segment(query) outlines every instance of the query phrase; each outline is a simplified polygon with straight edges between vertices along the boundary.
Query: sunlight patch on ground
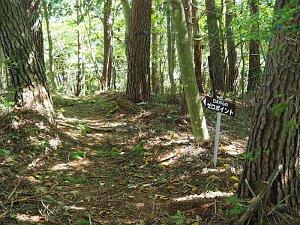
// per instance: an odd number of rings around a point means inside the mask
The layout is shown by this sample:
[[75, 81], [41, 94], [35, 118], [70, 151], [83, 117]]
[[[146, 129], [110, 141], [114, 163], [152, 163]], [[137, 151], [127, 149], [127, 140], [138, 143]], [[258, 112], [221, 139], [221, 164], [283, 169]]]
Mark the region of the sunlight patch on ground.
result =
[[168, 166], [173, 164], [177, 162], [179, 158], [183, 157], [188, 156], [187, 160], [191, 160], [193, 159], [188, 157], [196, 157], [205, 152], [206, 152], [206, 149], [201, 147], [198, 147], [190, 145], [191, 146], [178, 146], [177, 148], [173, 148], [172, 150], [165, 153], [159, 155], [156, 159], [157, 162], [161, 163], [161, 165]]
[[43, 121], [40, 122], [36, 123], [35, 122], [35, 126], [39, 128], [41, 130], [49, 131], [49, 128], [45, 125]]
[[148, 111], [142, 110], [141, 112], [134, 116], [131, 120], [132, 123], [138, 123], [139, 121], [144, 119], [145, 118], [150, 117], [152, 113]]
[[246, 142], [245, 141], [241, 142], [232, 141], [232, 143], [227, 145], [223, 145], [220, 147], [220, 151], [228, 154], [234, 156], [236, 156], [244, 152], [244, 149], [246, 145]]
[[19, 214], [17, 214], [16, 217], [17, 220], [24, 222], [28, 222], [32, 223], [41, 222], [45, 221], [44, 217], [37, 215], [20, 214]]
[[99, 120], [87, 119], [80, 119], [72, 117], [64, 117], [64, 122], [71, 123], [71, 124], [78, 123], [83, 123], [88, 124], [92, 126], [103, 127], [123, 127], [128, 125], [127, 123], [123, 122], [99, 122]]
[[42, 183], [41, 182], [41, 181], [36, 179], [36, 178], [32, 176], [29, 176], [25, 177], [25, 179], [26, 180], [31, 183], [34, 184]]
[[224, 168], [203, 168], [203, 171], [202, 169], [201, 175], [205, 175], [211, 173], [215, 173], [219, 174], [224, 172], [227, 170]]
[[52, 148], [57, 149], [60, 144], [61, 144], [61, 140], [58, 138], [54, 139], [49, 140], [49, 144]]
[[198, 199], [211, 199], [219, 197], [228, 197], [233, 195], [235, 193], [231, 192], [222, 192], [218, 191], [214, 192], [215, 191], [211, 191], [200, 194], [195, 194], [182, 197], [176, 198], [172, 201], [179, 202], [190, 201]]
[[80, 160], [72, 161], [68, 163], [61, 163], [56, 165], [51, 168], [52, 171], [56, 171], [65, 170], [73, 169], [75, 168], [77, 170], [82, 169], [82, 167], [84, 167], [90, 164], [90, 161], [87, 159], [82, 159]]
[[134, 204], [137, 209], [141, 209], [145, 207], [145, 204], [143, 203], [136, 203]]
[[200, 147], [198, 147], [190, 145], [191, 146], [186, 146], [175, 149], [176, 153], [180, 155], [195, 156], [197, 156], [207, 151], [207, 149]]
[[168, 152], [158, 156], [156, 160], [156, 161], [161, 163], [161, 165], [167, 166], [172, 164], [176, 162], [178, 160], [178, 156], [172, 151], [171, 151], [169, 152]]
[[66, 211], [67, 210], [71, 210], [82, 211], [87, 209], [85, 207], [73, 206], [75, 205], [71, 206], [66, 206], [64, 207]]
[[[167, 134], [153, 138], [148, 140], [148, 145], [151, 146], [157, 146], [166, 147], [174, 145], [185, 145], [190, 143], [190, 139], [185, 135], [179, 136], [178, 134], [174, 133], [169, 133]], [[145, 147], [147, 147], [146, 145]]]

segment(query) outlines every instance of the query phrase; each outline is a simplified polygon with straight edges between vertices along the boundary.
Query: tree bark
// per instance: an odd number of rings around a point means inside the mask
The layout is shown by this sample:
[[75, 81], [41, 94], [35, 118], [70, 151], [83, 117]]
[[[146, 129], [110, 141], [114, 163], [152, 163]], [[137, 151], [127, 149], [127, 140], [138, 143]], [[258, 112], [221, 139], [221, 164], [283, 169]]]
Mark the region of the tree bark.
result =
[[49, 21], [49, 8], [48, 10], [49, 2], [46, 1], [48, 0], [42, 0], [43, 12], [44, 17], [45, 21], [47, 34], [48, 46], [48, 54], [49, 62], [48, 60], [49, 66], [49, 75], [51, 83], [52, 91], [52, 92], [56, 92], [57, 88], [55, 78], [54, 68], [53, 53], [53, 43], [52, 38]]
[[166, 8], [167, 26], [167, 40], [168, 44], [167, 48], [168, 64], [168, 75], [171, 87], [171, 95], [174, 97], [176, 93], [176, 88], [174, 78], [175, 59], [175, 48], [174, 43], [175, 45], [173, 29], [173, 25], [172, 16], [170, 6], [167, 2]]
[[22, 3], [27, 15], [29, 23], [28, 24], [31, 31], [34, 37], [34, 43], [37, 50], [36, 53], [43, 63], [44, 63], [44, 54], [43, 37], [42, 24], [42, 20], [40, 14], [40, 0], [23, 0]]
[[5, 84], [4, 80], [5, 82], [6, 69], [5, 60], [2, 48], [1, 49], [1, 44], [0, 46], [0, 94], [2, 90], [3, 91], [4, 91], [8, 88], [6, 86], [5, 88]]
[[158, 38], [158, 34], [156, 31], [154, 26], [153, 25], [152, 32], [152, 54], [151, 61], [152, 59], [151, 72], [151, 82], [152, 92], [156, 95], [159, 91], [158, 72], [158, 61], [159, 63], [158, 55], [159, 47]]
[[227, 48], [228, 68], [228, 74], [227, 83], [227, 87], [230, 92], [236, 92], [237, 86], [238, 71], [237, 62], [237, 54], [232, 27], [233, 12], [233, 8], [235, 3], [234, 0], [226, 0], [226, 13], [225, 20], [226, 34]]
[[110, 87], [111, 80], [112, 74], [112, 47], [111, 43], [112, 39], [112, 0], [105, 0], [104, 7], [104, 16], [103, 20], [104, 36], [104, 53], [103, 70], [101, 80], [101, 85], [102, 90], [108, 90]]
[[39, 57], [39, 49], [36, 45], [34, 34], [31, 32], [29, 24], [31, 23], [23, 6], [22, 1], [10, 0], [2, 0], [0, 7], [0, 43], [2, 43], [2, 48], [4, 52], [5, 58], [9, 58], [9, 70], [15, 94], [15, 102], [17, 106], [32, 109], [49, 116], [50, 121], [53, 121], [53, 107], [50, 93], [45, 73], [43, 59]]
[[202, 67], [202, 48], [200, 32], [199, 21], [198, 2], [197, 0], [193, 0], [192, 15], [193, 30], [194, 46], [194, 61], [195, 73], [198, 89], [200, 93], [203, 93], [204, 92], [203, 85], [203, 80], [201, 71]]
[[82, 13], [81, 15], [82, 0], [76, 0], [76, 12], [77, 16], [76, 20], [77, 28], [77, 68], [76, 85], [75, 96], [84, 96], [85, 94], [85, 85], [84, 66], [84, 59], [82, 41], [83, 43], [83, 36], [81, 28], [81, 19]]
[[275, 35], [271, 41], [265, 69], [264, 76], [259, 98], [256, 104], [253, 123], [246, 153], [247, 159], [243, 170], [241, 183], [238, 190], [238, 194], [245, 198], [252, 197], [245, 181], [246, 178], [256, 194], [260, 191], [260, 187], [267, 181], [277, 166], [283, 164], [283, 169], [271, 187], [270, 192], [265, 203], [268, 205], [276, 205], [280, 204], [284, 205], [287, 212], [300, 217], [300, 174], [299, 170], [300, 154], [300, 126], [299, 122], [300, 114], [300, 47], [299, 34], [300, 16], [296, 9], [296, 2], [291, 2], [287, 0], [277, 0], [275, 8], [275, 18], [284, 19], [284, 10], [288, 10], [292, 13], [290, 18], [281, 23], [282, 27], [276, 28]]
[[121, 0], [121, 2], [123, 9], [125, 25], [125, 50], [127, 61], [128, 59], [129, 43], [130, 37], [130, 33], [131, 15], [131, 10], [130, 5], [128, 1], [129, 0]]
[[132, 2], [131, 19], [131, 26], [129, 47], [128, 68], [127, 86], [126, 93], [129, 99], [133, 102], [137, 102], [148, 101], [150, 97], [150, 48], [151, 16], [151, 12], [152, 0], [136, 0]]
[[183, 5], [181, 0], [170, 0], [173, 8], [174, 20], [174, 26], [176, 34], [176, 39], [178, 54], [181, 77], [185, 95], [185, 98], [187, 102], [188, 110], [190, 116], [192, 128], [196, 143], [197, 142], [203, 139], [208, 141], [209, 136], [204, 115], [201, 98], [200, 97], [196, 81], [193, 65], [192, 40], [191, 36], [188, 35], [188, 30], [186, 22], [184, 13], [185, 13]]
[[0, 46], [0, 94], [2, 91], [6, 91], [3, 89], [5, 88], [4, 85], [4, 75], [5, 77], [4, 70], [4, 59], [3, 50], [1, 48], [1, 44]]
[[224, 90], [224, 80], [223, 61], [221, 45], [220, 38], [220, 29], [218, 25], [218, 17], [216, 8], [215, 4], [215, 0], [205, 0], [207, 20], [208, 30], [208, 34], [210, 54], [210, 61], [209, 66], [211, 67], [210, 70], [211, 71], [210, 76], [212, 83], [212, 87], [214, 95], [219, 95], [217, 94]]
[[[260, 82], [261, 67], [260, 66], [260, 42], [259, 38], [254, 38], [254, 37], [250, 40], [249, 45], [249, 66], [248, 77], [247, 92], [255, 92], [257, 89]], [[259, 34], [259, 22], [258, 24], [259, 9], [258, 0], [250, 0], [250, 3], [249, 1], [251, 15], [255, 18], [256, 23], [252, 25], [251, 30], [252, 35], [254, 36], [258, 36]]]

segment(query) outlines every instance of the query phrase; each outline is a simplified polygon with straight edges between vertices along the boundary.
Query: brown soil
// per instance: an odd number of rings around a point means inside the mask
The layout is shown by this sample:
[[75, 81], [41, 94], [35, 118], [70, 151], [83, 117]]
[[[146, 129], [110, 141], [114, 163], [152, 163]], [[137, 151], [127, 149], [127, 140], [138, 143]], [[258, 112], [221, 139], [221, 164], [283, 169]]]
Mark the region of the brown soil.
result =
[[[57, 114], [56, 125], [52, 125], [43, 117], [33, 112], [17, 110], [0, 118], [0, 224], [57, 224], [61, 225], [118, 224], [229, 224], [232, 218], [234, 205], [226, 200], [235, 192], [242, 161], [240, 155], [245, 148], [251, 113], [247, 106], [238, 105], [238, 115], [234, 118], [223, 117], [220, 153], [217, 168], [212, 168], [212, 143], [193, 144], [187, 119], [179, 115], [179, 105], [155, 102], [146, 104], [134, 105], [123, 99], [120, 94], [109, 94], [91, 99], [79, 99], [55, 98]], [[215, 117], [214, 113], [207, 111], [210, 133], [213, 140]]]

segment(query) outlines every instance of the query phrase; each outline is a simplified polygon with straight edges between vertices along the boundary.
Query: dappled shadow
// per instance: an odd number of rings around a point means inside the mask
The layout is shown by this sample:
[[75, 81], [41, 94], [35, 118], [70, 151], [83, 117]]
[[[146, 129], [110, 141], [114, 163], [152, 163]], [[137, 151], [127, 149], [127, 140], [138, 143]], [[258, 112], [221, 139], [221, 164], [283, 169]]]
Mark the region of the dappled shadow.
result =
[[[0, 137], [4, 139], [2, 147], [10, 151], [9, 155], [1, 158], [1, 165], [5, 167], [1, 182], [2, 193], [0, 199], [3, 204], [2, 209], [5, 213], [2, 218], [6, 218], [7, 224], [14, 224], [18, 221], [29, 222], [30, 218], [38, 220], [43, 224], [75, 224], [81, 221], [91, 221], [95, 224], [173, 224], [179, 210], [186, 218], [186, 222], [209, 221], [214, 218], [221, 224], [226, 224], [225, 212], [228, 205], [224, 200], [235, 191], [241, 160], [238, 156], [245, 146], [245, 137], [231, 136], [231, 132], [226, 131], [221, 143], [219, 163], [217, 168], [212, 168], [212, 143], [202, 143], [195, 145], [185, 118], [181, 117], [177, 105], [150, 103], [135, 105], [125, 101], [118, 93], [89, 99], [54, 98], [58, 115], [56, 127], [49, 124], [44, 119], [29, 112], [19, 114], [20, 120], [28, 121], [18, 130], [9, 130], [11, 125], [1, 126]], [[8, 134], [13, 132], [19, 136], [19, 142], [15, 141], [8, 142]], [[209, 130], [213, 130], [214, 116], [209, 114]], [[44, 124], [45, 129], [37, 125], [41, 120]], [[46, 146], [41, 150], [36, 150], [42, 143]], [[28, 170], [24, 169], [30, 164], [34, 165]], [[12, 219], [11, 212], [19, 216]]]

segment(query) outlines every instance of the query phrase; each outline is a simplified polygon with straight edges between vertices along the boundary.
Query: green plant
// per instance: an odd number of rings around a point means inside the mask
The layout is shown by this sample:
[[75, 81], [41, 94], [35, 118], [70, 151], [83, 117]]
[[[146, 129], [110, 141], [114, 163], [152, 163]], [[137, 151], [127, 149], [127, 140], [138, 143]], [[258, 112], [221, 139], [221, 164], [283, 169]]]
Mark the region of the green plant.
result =
[[5, 97], [0, 97], [0, 110], [5, 111], [5, 112], [10, 111], [10, 110], [15, 104], [13, 100], [11, 99], [13, 98]]
[[138, 156], [142, 156], [144, 154], [145, 150], [144, 146], [146, 143], [146, 141], [144, 140], [140, 141], [134, 148], [134, 154]]
[[91, 224], [89, 220], [82, 219], [78, 221], [77, 220], [76, 225], [90, 225]]
[[81, 123], [76, 126], [77, 130], [79, 130], [80, 134], [84, 136], [89, 133], [91, 132], [91, 128], [86, 124]]
[[246, 212], [247, 210], [247, 208], [244, 201], [235, 196], [230, 196], [226, 201], [229, 205], [230, 206], [229, 209], [226, 210], [226, 212], [229, 216], [233, 216], [236, 217], [240, 216]]
[[120, 151], [119, 153], [118, 149], [114, 148], [111, 149], [107, 148], [103, 148], [105, 149], [101, 149], [97, 151], [97, 155], [103, 158], [116, 158], [120, 156]]
[[18, 134], [14, 133], [9, 133], [8, 136], [9, 139], [14, 140], [16, 141], [20, 139], [20, 136]]
[[80, 151], [74, 151], [76, 152], [72, 152], [70, 156], [70, 159], [73, 160], [78, 160], [82, 159], [86, 157], [86, 152]]
[[290, 120], [285, 124], [284, 125], [284, 131], [285, 133], [289, 133], [291, 134], [298, 129], [299, 129], [300, 125], [300, 119], [297, 123], [296, 119], [292, 119]]
[[50, 141], [46, 139], [47, 140], [45, 140], [42, 141], [38, 144], [37, 149], [42, 150], [44, 150], [51, 147], [50, 142]]
[[179, 210], [178, 209], [175, 215], [174, 213], [174, 215], [170, 217], [173, 223], [175, 223], [177, 225], [181, 225], [186, 223], [186, 218], [184, 214]]
[[287, 110], [288, 106], [288, 103], [284, 102], [285, 103], [279, 103], [274, 105], [271, 109], [271, 110], [276, 118], [279, 118], [283, 112]]
[[247, 154], [247, 152], [240, 154], [240, 158], [246, 161], [248, 161], [252, 162], [258, 159], [261, 155], [261, 154], [259, 151], [254, 153], [252, 152], [248, 152]]
[[0, 157], [4, 157], [10, 154], [10, 151], [4, 148], [0, 148]]
[[32, 126], [27, 128], [26, 129], [26, 133], [29, 133], [31, 135], [37, 135], [39, 132], [39, 128], [34, 126]]
[[68, 175], [64, 177], [63, 178], [64, 182], [68, 184], [82, 184], [86, 183], [86, 179], [83, 177], [81, 177]]

